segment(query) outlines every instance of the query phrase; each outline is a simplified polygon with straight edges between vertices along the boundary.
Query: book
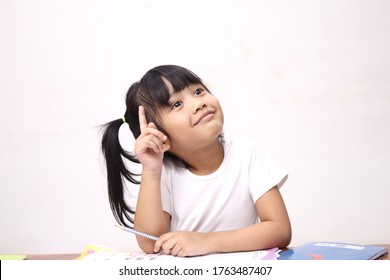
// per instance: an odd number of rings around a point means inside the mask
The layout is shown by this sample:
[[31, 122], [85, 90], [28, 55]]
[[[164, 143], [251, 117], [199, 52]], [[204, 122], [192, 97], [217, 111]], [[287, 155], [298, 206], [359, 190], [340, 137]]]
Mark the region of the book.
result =
[[161, 253], [152, 254], [148, 254], [141, 251], [127, 251], [129, 252], [118, 251], [107, 247], [94, 244], [87, 244], [84, 248], [80, 256], [75, 259], [78, 260], [185, 260], [205, 260], [209, 261], [218, 260], [227, 260], [225, 259], [234, 260], [278, 260], [280, 250], [277, 248], [273, 248], [265, 250], [242, 252], [228, 253], [212, 254], [200, 256], [196, 256], [183, 258], [174, 256]]
[[388, 248], [386, 247], [370, 245], [361, 245], [344, 243], [330, 242], [311, 242], [280, 252], [279, 255], [278, 260], [367, 260], [376, 259], [385, 254], [388, 253]]

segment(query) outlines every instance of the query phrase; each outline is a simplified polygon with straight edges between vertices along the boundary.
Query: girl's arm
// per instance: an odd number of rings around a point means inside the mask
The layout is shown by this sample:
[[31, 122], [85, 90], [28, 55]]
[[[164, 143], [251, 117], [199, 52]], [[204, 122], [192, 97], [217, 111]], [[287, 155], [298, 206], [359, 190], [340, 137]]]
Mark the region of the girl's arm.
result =
[[[167, 139], [165, 135], [159, 131], [153, 123], [147, 124], [144, 109], [141, 105], [139, 111], [139, 118], [141, 133], [137, 139], [135, 145], [135, 152], [139, 160], [142, 164], [143, 169], [141, 178], [141, 182], [134, 219], [134, 228], [140, 231], [153, 235], [159, 236], [164, 233], [168, 232], [170, 219], [169, 215], [162, 210], [161, 193], [160, 187], [162, 167], [164, 152], [169, 149], [169, 145], [165, 143]], [[153, 253], [154, 241], [141, 237], [137, 236], [137, 242], [142, 250], [149, 253]]]
[[188, 232], [172, 232], [162, 235], [155, 244], [155, 252], [161, 249], [166, 253], [181, 256], [203, 255], [204, 254], [219, 252], [229, 252], [259, 250], [276, 247], [282, 248], [287, 246], [291, 240], [291, 227], [290, 222], [286, 208], [280, 193], [278, 187], [274, 187], [259, 198], [256, 203], [257, 210], [261, 223], [252, 225], [236, 230], [206, 233]]
[[[161, 200], [160, 181], [161, 174], [151, 172], [147, 171], [143, 171], [142, 178], [134, 220], [134, 228], [141, 231], [152, 235], [159, 236], [169, 231], [170, 217], [168, 213], [164, 212], [163, 213]], [[141, 249], [147, 253], [154, 253], [153, 249], [155, 241], [136, 235], [137, 241]]]

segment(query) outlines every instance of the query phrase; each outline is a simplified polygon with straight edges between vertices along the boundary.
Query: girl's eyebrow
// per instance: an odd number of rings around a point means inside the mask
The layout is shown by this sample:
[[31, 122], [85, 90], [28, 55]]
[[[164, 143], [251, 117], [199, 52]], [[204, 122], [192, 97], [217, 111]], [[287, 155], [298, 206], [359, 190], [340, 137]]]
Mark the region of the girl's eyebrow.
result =
[[173, 102], [176, 98], [176, 96], [180, 94], [181, 93], [176, 91], [171, 93], [169, 93], [169, 99], [166, 101], [169, 103]]
[[181, 94], [181, 91], [176, 91], [172, 92], [169, 92], [169, 96], [170, 98], [174, 96], [175, 95]]
[[201, 84], [190, 84], [183, 89], [179, 91], [177, 91], [169, 92], [169, 97], [171, 98], [175, 95], [182, 94], [182, 91], [186, 88], [192, 87], [201, 88], [205, 90], [205, 87]]

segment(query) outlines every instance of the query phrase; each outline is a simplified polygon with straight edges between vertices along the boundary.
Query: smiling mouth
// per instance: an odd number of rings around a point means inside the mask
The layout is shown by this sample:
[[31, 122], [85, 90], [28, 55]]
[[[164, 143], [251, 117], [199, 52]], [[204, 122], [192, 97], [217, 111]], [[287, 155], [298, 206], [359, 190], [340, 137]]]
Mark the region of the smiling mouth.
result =
[[208, 111], [204, 113], [198, 118], [198, 119], [195, 123], [194, 125], [196, 125], [200, 123], [206, 122], [212, 118], [214, 117], [215, 113], [214, 111]]

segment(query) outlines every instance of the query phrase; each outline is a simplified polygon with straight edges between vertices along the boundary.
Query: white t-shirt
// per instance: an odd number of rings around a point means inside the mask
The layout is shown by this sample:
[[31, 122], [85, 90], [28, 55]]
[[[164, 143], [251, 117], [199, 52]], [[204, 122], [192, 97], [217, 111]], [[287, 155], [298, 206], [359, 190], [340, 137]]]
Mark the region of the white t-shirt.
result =
[[262, 149], [251, 139], [243, 138], [233, 141], [225, 141], [224, 146], [224, 159], [218, 170], [211, 174], [203, 176], [198, 176], [183, 168], [176, 168], [169, 165], [164, 165], [161, 179], [162, 183], [161, 189], [163, 210], [171, 214], [171, 231], [180, 230], [205, 232], [229, 230], [241, 228], [258, 222], [258, 217], [255, 206], [256, 201], [266, 192], [275, 186], [281, 187], [287, 178], [287, 174], [281, 169], [277, 163], [266, 151]]

